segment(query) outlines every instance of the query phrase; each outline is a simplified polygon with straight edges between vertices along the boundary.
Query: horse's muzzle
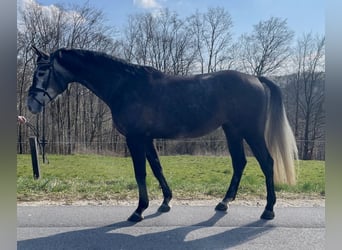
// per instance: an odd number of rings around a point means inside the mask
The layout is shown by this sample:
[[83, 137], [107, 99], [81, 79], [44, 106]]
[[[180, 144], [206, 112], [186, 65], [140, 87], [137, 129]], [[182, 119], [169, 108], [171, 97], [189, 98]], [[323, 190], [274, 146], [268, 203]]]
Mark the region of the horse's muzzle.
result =
[[40, 113], [43, 109], [43, 105], [40, 104], [42, 103], [40, 103], [34, 98], [30, 96], [29, 95], [27, 102], [27, 106], [30, 112], [34, 114]]

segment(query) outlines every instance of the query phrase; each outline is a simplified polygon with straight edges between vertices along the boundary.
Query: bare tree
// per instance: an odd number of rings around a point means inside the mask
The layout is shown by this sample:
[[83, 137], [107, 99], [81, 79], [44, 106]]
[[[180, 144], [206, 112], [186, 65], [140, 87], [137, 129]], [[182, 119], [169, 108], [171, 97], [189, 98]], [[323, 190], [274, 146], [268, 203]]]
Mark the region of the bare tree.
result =
[[[21, 115], [25, 113], [24, 110], [25, 105], [26, 89], [29, 76], [31, 75], [33, 70], [32, 67], [32, 63], [33, 57], [30, 51], [31, 48], [25, 42], [26, 38], [24, 33], [18, 32], [17, 41], [18, 47], [17, 52], [18, 56], [17, 65], [17, 106], [18, 114]], [[23, 153], [24, 149], [22, 144], [25, 127], [21, 126], [18, 126], [18, 147], [19, 153]]]
[[129, 61], [144, 65], [152, 66], [166, 73], [183, 75], [188, 74], [194, 62], [196, 51], [192, 44], [190, 35], [184, 21], [180, 19], [176, 13], [173, 13], [166, 9], [159, 16], [154, 16], [150, 13], [140, 14], [134, 15], [129, 17], [128, 26], [125, 30], [124, 37], [121, 43], [122, 45], [124, 58]]
[[230, 56], [230, 48], [232, 44], [232, 39], [231, 30], [233, 26], [232, 20], [230, 14], [223, 8], [218, 7], [216, 8], [209, 8], [206, 13], [201, 13], [197, 12], [188, 19], [189, 25], [193, 41], [197, 50], [198, 60], [200, 64], [200, 71], [201, 73], [218, 71], [217, 70], [229, 67], [231, 58]]
[[324, 135], [324, 128], [323, 130], [325, 116], [324, 107], [324, 83], [325, 79], [324, 66], [325, 53], [324, 49], [325, 45], [325, 36], [318, 36], [314, 37], [311, 33], [306, 33], [297, 40], [293, 62], [296, 72], [289, 84], [289, 91], [292, 97], [293, 115], [293, 121], [295, 134], [300, 140], [300, 151], [302, 159], [311, 159], [314, 149], [316, 140], [323, 139]]
[[225, 58], [224, 54], [222, 53], [227, 46], [228, 46], [231, 39], [231, 33], [232, 21], [229, 13], [222, 8], [210, 8], [204, 17], [205, 27], [203, 31], [203, 36], [205, 43], [205, 47], [207, 51], [208, 55], [208, 59], [207, 72], [213, 72], [217, 70], [217, 65], [221, 63]]
[[273, 73], [282, 66], [282, 65], [291, 54], [291, 42], [295, 33], [289, 29], [286, 21], [276, 17], [272, 17], [265, 21], [261, 21], [255, 25], [251, 34], [245, 34], [240, 37], [242, 47], [241, 50], [241, 58], [244, 70], [247, 72], [258, 76]]
[[[62, 6], [57, 6], [51, 7], [48, 11], [38, 4], [34, 2], [30, 2], [21, 12], [22, 19], [18, 33], [18, 72], [22, 73], [18, 80], [18, 89], [20, 93], [19, 111], [31, 118], [33, 118], [30, 113], [25, 114], [25, 109], [22, 108], [23, 95], [30, 83], [34, 66], [34, 56], [30, 49], [31, 45], [36, 45], [47, 52], [51, 52], [61, 47], [92, 49], [109, 53], [115, 53], [116, 46], [112, 37], [113, 33], [113, 29], [104, 25], [103, 12], [93, 8], [86, 4], [81, 6], [75, 5], [67, 8]], [[88, 124], [99, 123], [103, 123], [104, 116], [96, 116], [98, 109], [102, 110], [104, 105], [103, 103], [88, 103], [84, 106], [80, 105], [84, 100], [89, 100], [89, 97], [95, 98], [89, 91], [82, 90], [80, 86], [71, 84], [68, 89], [63, 95], [63, 101], [58, 100], [46, 107], [47, 111], [46, 123], [48, 127], [49, 147], [51, 148], [58, 144], [62, 146], [57, 150], [62, 153], [71, 153], [75, 140], [80, 138], [80, 130], [84, 121]], [[87, 121], [83, 120], [81, 114], [83, 108], [88, 109], [88, 112], [93, 112]], [[42, 128], [42, 122], [45, 118], [40, 115], [35, 117], [38, 131]], [[102, 125], [97, 124], [96, 129], [100, 129]], [[91, 104], [96, 106], [90, 109]], [[111, 129], [111, 121], [109, 127]]]

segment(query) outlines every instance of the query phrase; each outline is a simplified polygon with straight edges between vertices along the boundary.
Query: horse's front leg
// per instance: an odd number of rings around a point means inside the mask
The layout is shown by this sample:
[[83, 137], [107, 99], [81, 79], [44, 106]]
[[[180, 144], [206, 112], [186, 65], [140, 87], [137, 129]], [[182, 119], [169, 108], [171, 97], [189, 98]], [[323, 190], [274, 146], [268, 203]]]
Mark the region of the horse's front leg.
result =
[[128, 218], [129, 221], [136, 222], [143, 220], [143, 216], [142, 214], [144, 210], [148, 207], [149, 203], [148, 195], [147, 191], [146, 182], [146, 157], [145, 140], [137, 137], [127, 137], [126, 139], [128, 148], [129, 148], [133, 162], [134, 169], [136, 181], [138, 186], [139, 194], [139, 203], [137, 208], [133, 214]]

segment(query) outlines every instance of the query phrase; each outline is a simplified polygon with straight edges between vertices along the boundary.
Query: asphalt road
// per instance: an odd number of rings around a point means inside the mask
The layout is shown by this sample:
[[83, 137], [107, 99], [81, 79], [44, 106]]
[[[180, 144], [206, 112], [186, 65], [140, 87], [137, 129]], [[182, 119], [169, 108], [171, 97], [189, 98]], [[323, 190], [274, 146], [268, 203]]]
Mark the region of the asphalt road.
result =
[[145, 211], [145, 219], [137, 224], [125, 221], [136, 207], [125, 206], [18, 206], [17, 243], [17, 248], [26, 250], [73, 249], [123, 249], [132, 250], [137, 249], [141, 250], [196, 249], [264, 249], [325, 249], [325, 207], [275, 207], [276, 218], [271, 221], [260, 220], [259, 217], [263, 211], [263, 207], [254, 207], [231, 205], [227, 213], [215, 212], [213, 206], [188, 206], [178, 205], [173, 207], [169, 213], [163, 214], [157, 213], [157, 206], [152, 206]]

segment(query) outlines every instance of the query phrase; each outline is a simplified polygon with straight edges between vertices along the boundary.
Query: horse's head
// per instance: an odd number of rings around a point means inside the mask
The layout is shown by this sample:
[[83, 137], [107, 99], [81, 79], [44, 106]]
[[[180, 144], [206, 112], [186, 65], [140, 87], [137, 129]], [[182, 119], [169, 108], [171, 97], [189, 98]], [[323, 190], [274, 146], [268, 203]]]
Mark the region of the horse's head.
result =
[[33, 81], [31, 86], [28, 91], [28, 99], [27, 104], [30, 111], [35, 114], [41, 112], [43, 107], [64, 91], [67, 87], [68, 82], [66, 78], [63, 74], [63, 69], [57, 61], [55, 53], [50, 55], [32, 46], [33, 50], [37, 55], [37, 66], [34, 72], [33, 77]]

